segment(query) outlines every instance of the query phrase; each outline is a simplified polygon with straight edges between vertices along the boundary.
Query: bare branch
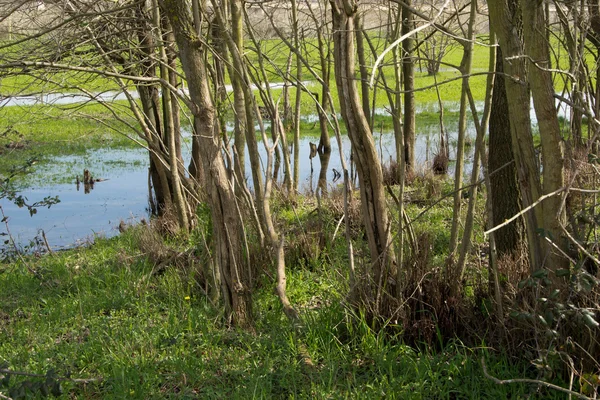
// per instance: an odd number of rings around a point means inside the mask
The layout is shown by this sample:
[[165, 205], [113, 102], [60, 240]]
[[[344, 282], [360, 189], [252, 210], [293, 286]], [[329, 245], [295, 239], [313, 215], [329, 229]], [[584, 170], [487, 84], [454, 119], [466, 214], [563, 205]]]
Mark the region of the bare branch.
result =
[[591, 399], [591, 398], [582, 394], [550, 383], [539, 380], [533, 379], [521, 378], [517, 378], [505, 380], [501, 380], [497, 378], [492, 376], [488, 373], [484, 358], [481, 358], [481, 363], [484, 375], [489, 379], [500, 385], [515, 383], [522, 383], [535, 384], [547, 387], [547, 388], [562, 392], [575, 397], [582, 399]]
[[489, 235], [489, 233], [493, 232], [509, 224], [524, 214], [538, 205], [545, 200], [561, 193], [567, 189], [565, 186], [555, 191], [544, 195], [539, 197], [539, 199], [529, 206], [525, 208], [518, 213], [514, 216], [500, 224], [484, 232], [485, 236]]
[[419, 32], [433, 25], [437, 19], [441, 16], [444, 10], [447, 6], [451, 0], [446, 0], [442, 6], [437, 14], [430, 20], [425, 24], [416, 28], [404, 35], [403, 35], [386, 48], [377, 59], [373, 67], [373, 72], [371, 76], [370, 82], [370, 86], [373, 87], [374, 81], [376, 76], [375, 72], [382, 61], [386, 54], [398, 45], [407, 38], [414, 35]]

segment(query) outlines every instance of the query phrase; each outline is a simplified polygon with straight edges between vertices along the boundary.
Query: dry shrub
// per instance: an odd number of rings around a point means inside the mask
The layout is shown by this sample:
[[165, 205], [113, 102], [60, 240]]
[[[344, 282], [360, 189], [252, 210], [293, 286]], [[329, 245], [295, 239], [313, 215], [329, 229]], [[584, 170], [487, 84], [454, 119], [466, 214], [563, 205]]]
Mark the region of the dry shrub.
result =
[[303, 264], [309, 267], [312, 262], [318, 260], [326, 246], [327, 238], [325, 237], [326, 233], [323, 220], [317, 217], [316, 212], [300, 226], [296, 226], [288, 232], [288, 236], [287, 247], [285, 252], [286, 262], [288, 265]]
[[383, 283], [384, 288], [378, 296], [377, 289], [378, 285], [367, 273], [371, 265], [366, 254], [355, 259], [361, 263], [357, 267], [357, 287], [351, 295], [351, 300], [364, 316], [371, 326], [382, 328], [391, 327], [392, 335], [397, 335], [396, 325], [403, 326], [403, 341], [416, 347], [422, 346], [442, 348], [448, 341], [462, 334], [467, 329], [473, 318], [467, 303], [462, 298], [450, 296], [450, 287], [441, 269], [432, 267], [432, 244], [430, 234], [424, 233], [418, 237], [418, 253], [410, 257], [403, 267], [404, 275], [400, 284], [401, 299], [395, 297], [398, 290], [395, 278], [388, 273], [388, 277]]
[[527, 249], [523, 247], [518, 249], [514, 253], [504, 255], [497, 260], [498, 271], [500, 275], [500, 284], [502, 292], [504, 293], [505, 301], [509, 301], [517, 296], [519, 283], [529, 275], [530, 271]]
[[162, 274], [166, 268], [175, 268], [183, 273], [192, 273], [193, 276], [199, 283], [204, 281], [202, 268], [195, 268], [194, 266], [201, 264], [194, 250], [189, 248], [182, 249], [169, 244], [165, 241], [165, 235], [173, 235], [173, 229], [176, 224], [170, 217], [160, 216], [161, 217], [152, 218], [149, 223], [144, 220], [137, 226], [128, 226], [123, 223], [119, 225], [119, 231], [132, 230], [131, 234], [135, 244], [141, 253], [153, 267], [152, 275]]
[[447, 174], [448, 170], [449, 159], [447, 153], [439, 151], [434, 157], [432, 166], [432, 170], [435, 175], [443, 175]]
[[440, 268], [432, 268], [431, 263], [432, 241], [429, 233], [423, 233], [418, 238], [418, 253], [413, 255], [409, 261], [410, 268], [406, 268], [407, 273], [403, 289], [403, 293], [405, 304], [405, 311], [403, 323], [406, 328], [405, 336], [407, 341], [414, 344], [425, 344], [429, 346], [442, 345], [465, 329], [463, 325], [468, 325], [470, 319], [468, 309], [461, 298], [451, 296], [450, 286], [448, 282]]
[[383, 181], [385, 185], [393, 186], [399, 184], [399, 168], [398, 163], [394, 160], [390, 159], [389, 162], [382, 165]]
[[[399, 184], [399, 164], [394, 160], [390, 158], [389, 162], [382, 165], [383, 179], [384, 184], [391, 186]], [[404, 178], [406, 185], [410, 185], [418, 174], [414, 171], [414, 167], [412, 170], [406, 172]]]
[[159, 216], [151, 220], [150, 225], [151, 229], [156, 232], [165, 237], [172, 237], [176, 235], [179, 231], [179, 227], [177, 215], [175, 209], [169, 209], [165, 208]]
[[135, 236], [138, 248], [147, 258], [148, 261], [155, 266], [166, 264], [178, 253], [172, 248], [166, 244], [161, 234], [155, 229], [152, 223], [144, 228], [137, 230]]
[[[336, 224], [344, 214], [345, 210], [344, 197], [344, 189], [342, 185], [341, 187], [332, 188], [327, 198], [322, 200], [322, 205], [331, 215]], [[361, 204], [360, 199], [355, 197], [351, 192], [348, 205], [348, 212], [345, 216], [350, 223], [352, 237], [356, 238], [363, 234], [363, 224]], [[343, 232], [345, 220], [340, 227], [342, 233]]]
[[442, 184], [443, 178], [435, 175], [431, 170], [424, 170], [420, 173], [414, 174], [412, 178], [410, 187], [412, 188], [410, 202], [416, 202], [438, 198], [442, 192]]
[[[577, 376], [600, 373], [600, 329], [593, 320], [600, 318], [600, 281], [588, 272], [583, 259], [560, 274], [544, 269], [531, 273], [527, 256], [526, 249], [520, 249], [511, 256], [507, 255], [498, 260], [498, 265], [503, 301], [504, 314], [501, 319], [491, 317], [495, 312], [492, 299], [494, 291], [490, 288], [486, 293], [478, 293], [476, 297], [488, 302], [487, 316], [479, 313], [479, 322], [474, 333], [485, 338], [485, 343], [491, 347], [502, 348], [508, 354], [519, 360], [528, 359], [537, 370], [537, 378], [544, 380], [553, 379], [559, 375], [568, 382], [570, 374]], [[566, 273], [566, 278], [557, 276]]]

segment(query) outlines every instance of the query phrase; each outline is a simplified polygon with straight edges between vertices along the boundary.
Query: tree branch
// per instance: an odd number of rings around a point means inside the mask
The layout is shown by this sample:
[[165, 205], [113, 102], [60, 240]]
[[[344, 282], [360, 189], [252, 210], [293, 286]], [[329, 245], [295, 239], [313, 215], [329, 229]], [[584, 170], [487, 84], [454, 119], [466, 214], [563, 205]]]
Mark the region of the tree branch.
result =
[[547, 387], [547, 388], [562, 392], [575, 397], [582, 399], [592, 399], [589, 397], [574, 391], [546, 382], [540, 380], [523, 378], [517, 378], [505, 380], [501, 380], [492, 376], [488, 373], [486, 365], [483, 356], [481, 359], [481, 363], [485, 377], [500, 385], [515, 383], [522, 383], [535, 384]]
[[544, 195], [539, 197], [539, 199], [529, 206], [525, 208], [511, 218], [506, 220], [502, 223], [484, 232], [485, 236], [489, 235], [489, 233], [493, 232], [509, 224], [521, 216], [541, 203], [541, 202], [566, 190], [566, 187], [563, 187], [555, 191]]

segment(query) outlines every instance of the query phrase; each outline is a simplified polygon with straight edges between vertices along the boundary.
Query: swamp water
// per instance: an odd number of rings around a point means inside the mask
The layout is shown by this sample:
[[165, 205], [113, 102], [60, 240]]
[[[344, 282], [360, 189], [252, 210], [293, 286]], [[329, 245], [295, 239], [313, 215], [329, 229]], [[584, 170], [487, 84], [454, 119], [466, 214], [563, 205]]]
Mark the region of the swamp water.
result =
[[[66, 155], [54, 158], [40, 166], [28, 180], [31, 184], [20, 192], [30, 204], [43, 199], [47, 196], [57, 196], [61, 202], [49, 208], [40, 208], [35, 216], [31, 216], [26, 208], [19, 208], [6, 199], [0, 201], [8, 220], [8, 228], [18, 247], [29, 251], [37, 249], [44, 250], [44, 245], [34, 239], [45, 234], [48, 244], [53, 250], [67, 248], [92, 242], [95, 236], [110, 237], [116, 235], [121, 221], [132, 223], [148, 217], [148, 155], [144, 149], [103, 149], [91, 151], [83, 155]], [[415, 154], [417, 170], [431, 167], [431, 162], [438, 148], [439, 130], [438, 123], [418, 124]], [[299, 188], [301, 192], [309, 194], [316, 190], [320, 169], [319, 156], [310, 159], [310, 142], [318, 143], [318, 137], [303, 137], [300, 142], [300, 177]], [[380, 132], [376, 129], [374, 137], [378, 153], [385, 164], [395, 157], [395, 143], [391, 127], [384, 127]], [[328, 187], [342, 184], [341, 180], [334, 183], [334, 170], [342, 171], [337, 141], [331, 137], [332, 151], [327, 171]], [[82, 176], [84, 169], [88, 169], [93, 177], [105, 180], [96, 184], [87, 194], [82, 183], [79, 188], [75, 183], [77, 175]], [[454, 159], [456, 140], [456, 121], [445, 121], [450, 138], [450, 158]], [[347, 161], [351, 152], [348, 137], [343, 135], [342, 145]], [[265, 170], [266, 154], [263, 144], [259, 143], [260, 154]], [[468, 136], [474, 141], [475, 133], [472, 124], [468, 127]], [[467, 149], [467, 164], [472, 161], [472, 146]], [[247, 161], [246, 174], [251, 188], [250, 167]], [[184, 160], [191, 149], [184, 146]], [[6, 226], [0, 226], [0, 232], [6, 232]], [[279, 169], [282, 175], [283, 164]], [[311, 176], [311, 163], [313, 172]]]

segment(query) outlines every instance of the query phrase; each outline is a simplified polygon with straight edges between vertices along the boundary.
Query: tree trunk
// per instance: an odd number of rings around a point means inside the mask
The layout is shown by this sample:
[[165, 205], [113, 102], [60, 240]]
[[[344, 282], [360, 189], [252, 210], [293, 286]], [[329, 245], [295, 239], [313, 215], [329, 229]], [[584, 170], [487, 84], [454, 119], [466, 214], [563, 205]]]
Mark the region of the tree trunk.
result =
[[373, 267], [370, 277], [376, 285], [375, 310], [380, 311], [383, 286], [387, 284], [387, 279], [390, 273], [395, 274], [395, 270], [391, 272], [392, 267], [393, 255], [386, 202], [384, 190], [382, 171], [367, 119], [364, 113], [355, 81], [355, 18], [358, 6], [357, 2], [350, 0], [332, 0], [334, 56], [336, 82], [340, 103], [340, 110], [346, 126], [351, 143], [359, 179], [363, 216]]
[[[543, 166], [542, 193], [546, 195], [562, 188], [564, 183], [564, 163], [560, 129], [557, 112], [555, 107], [554, 92], [550, 63], [549, 46], [546, 34], [547, 24], [542, 3], [535, 0], [524, 0], [521, 4], [524, 21], [529, 22], [523, 25], [525, 50], [531, 59], [529, 79], [541, 138]], [[542, 204], [543, 216], [543, 228], [547, 236], [560, 248], [565, 250], [565, 244], [562, 238], [562, 230], [565, 220], [565, 213], [561, 206], [563, 197], [555, 195], [545, 200]], [[554, 250], [549, 246], [545, 246], [549, 256], [547, 264], [549, 268], [556, 269], [568, 267], [568, 260]]]
[[468, 107], [467, 102], [467, 89], [469, 82], [472, 66], [472, 62], [473, 46], [472, 41], [474, 37], [474, 29], [476, 5], [476, 0], [472, 0], [469, 20], [467, 32], [467, 40], [463, 42], [463, 55], [459, 71], [463, 75], [460, 102], [460, 110], [458, 126], [458, 133], [455, 170], [453, 216], [451, 229], [450, 248], [450, 257], [454, 257], [458, 242], [459, 232], [459, 227], [461, 218], [463, 177], [464, 167], [464, 154], [466, 130], [467, 114]]
[[[248, 121], [245, 103], [245, 94], [242, 86], [244, 83], [240, 72], [236, 70], [237, 63], [228, 63], [228, 69], [234, 96], [234, 110], [235, 114], [234, 121], [234, 136], [235, 140], [234, 169], [238, 173], [237, 180], [238, 185], [245, 185], [245, 161], [246, 133], [248, 129], [254, 130], [254, 126], [248, 127], [247, 125]], [[243, 54], [244, 45], [243, 22], [243, 3], [239, 0], [229, 0], [231, 23], [231, 37], [234, 45], [239, 53]], [[221, 25], [222, 29], [226, 27]]]
[[[179, 162], [176, 136], [179, 136], [179, 132], [175, 130], [177, 121], [174, 117], [175, 109], [173, 105], [174, 97], [168, 88], [163, 83], [162, 90], [163, 118], [164, 122], [164, 133], [165, 139], [168, 149], [171, 187], [173, 194], [173, 202], [177, 216], [179, 228], [187, 232], [190, 226], [188, 220], [187, 209], [179, 172]], [[163, 81], [168, 82], [170, 79], [168, 68], [169, 63], [163, 41], [161, 36], [159, 43], [160, 74]], [[154, 0], [153, 16], [155, 28], [160, 32], [161, 22], [161, 18], [157, 0]]]
[[[404, 147], [407, 174], [411, 175], [414, 171], [415, 163], [415, 142], [416, 138], [415, 134], [416, 128], [415, 108], [414, 85], [414, 66], [413, 51], [414, 41], [411, 36], [405, 39], [402, 43], [402, 48], [403, 52], [402, 59], [402, 70], [404, 90], [404, 104], [403, 125]], [[412, 13], [408, 7], [402, 7], [402, 24], [401, 35], [407, 34], [413, 28], [414, 22], [414, 18]], [[407, 0], [407, 5], [411, 6], [411, 0]]]
[[[539, 167], [534, 149], [529, 109], [530, 99], [526, 62], [521, 56], [524, 53], [520, 35], [521, 23], [517, 0], [488, 0], [491, 29], [496, 33], [504, 58], [503, 66], [505, 75], [510, 78], [505, 80], [505, 85], [509, 110], [513, 154], [515, 158], [515, 164], [519, 181], [522, 204], [524, 208], [531, 206], [541, 196], [541, 188]], [[541, 207], [536, 207], [532, 210], [524, 214], [531, 268], [535, 270], [541, 267], [542, 263], [541, 243], [537, 231], [539, 222], [543, 221], [543, 212]]]
[[229, 183], [227, 173], [221, 151], [221, 142], [216, 124], [216, 111], [211, 99], [203, 52], [204, 52], [202, 40], [197, 35], [185, 0], [159, 0], [163, 11], [169, 18], [173, 27], [180, 53], [181, 65], [186, 76], [193, 105], [194, 124], [200, 145], [200, 157], [208, 186], [209, 202], [212, 218], [216, 263], [220, 269], [223, 285], [223, 295], [227, 315], [235, 325], [242, 328], [251, 329], [253, 325], [250, 272], [243, 250], [243, 223], [234, 192]]
[[356, 13], [355, 22], [357, 28], [356, 35], [356, 47], [359, 66], [360, 80], [361, 96], [363, 112], [367, 120], [367, 122], [372, 128], [371, 113], [371, 109], [369, 99], [370, 97], [367, 63], [365, 56], [364, 36], [367, 34], [363, 29], [363, 23], [360, 14]]
[[[503, 74], [503, 60], [501, 48], [497, 46], [496, 70], [489, 129], [489, 163], [488, 168], [490, 176], [491, 191], [490, 195], [492, 207], [493, 219], [489, 228], [500, 224], [518, 213], [521, 208], [520, 195], [517, 179], [515, 161], [511, 144], [511, 135], [509, 109], [505, 86], [505, 78]], [[505, 226], [495, 232], [495, 239], [498, 258], [508, 255], [512, 255], [518, 248], [523, 239], [523, 222], [519, 219], [513, 223]]]

